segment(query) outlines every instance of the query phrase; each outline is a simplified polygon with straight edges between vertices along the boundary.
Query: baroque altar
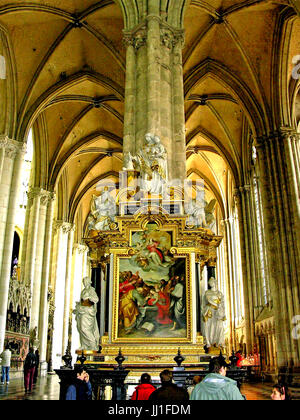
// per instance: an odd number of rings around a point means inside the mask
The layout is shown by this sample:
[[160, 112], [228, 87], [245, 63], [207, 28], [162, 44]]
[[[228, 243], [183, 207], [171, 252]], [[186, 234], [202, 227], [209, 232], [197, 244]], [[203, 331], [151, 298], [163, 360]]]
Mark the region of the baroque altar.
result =
[[217, 258], [217, 249], [223, 238], [213, 233], [213, 208], [216, 203], [206, 203], [203, 194], [200, 200], [191, 199], [187, 186], [170, 185], [165, 164], [165, 151], [157, 136], [146, 135], [145, 147], [137, 156], [127, 155], [124, 160], [124, 169], [120, 174], [118, 191], [113, 200], [108, 186], [101, 192], [99, 197], [94, 196], [88, 221], [88, 236], [85, 241], [89, 248], [89, 255], [93, 269], [92, 280], [100, 298], [98, 318], [101, 338], [101, 359], [96, 352], [84, 352], [91, 363], [100, 360], [106, 363], [112, 363], [121, 348], [128, 364], [172, 364], [179, 348], [187, 363], [197, 364], [205, 354], [203, 337], [201, 333], [201, 271], [206, 265], [210, 276], [214, 276]]

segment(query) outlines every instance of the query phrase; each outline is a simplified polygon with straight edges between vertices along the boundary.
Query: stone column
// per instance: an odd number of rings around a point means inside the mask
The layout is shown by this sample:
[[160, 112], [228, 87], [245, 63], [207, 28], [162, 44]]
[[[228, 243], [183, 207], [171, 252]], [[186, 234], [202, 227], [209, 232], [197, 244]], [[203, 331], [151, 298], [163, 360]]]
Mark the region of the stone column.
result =
[[12, 252], [15, 223], [15, 218], [18, 202], [19, 193], [21, 182], [21, 173], [24, 159], [25, 147], [22, 143], [6, 138], [4, 143], [3, 140], [0, 145], [1, 151], [1, 159], [2, 171], [0, 181], [0, 351], [2, 351], [4, 342], [6, 322], [7, 306], [11, 264], [11, 256]]
[[30, 212], [28, 223], [27, 243], [23, 245], [27, 248], [26, 251], [26, 257], [24, 271], [24, 280], [26, 285], [31, 286], [33, 291], [34, 272], [35, 266], [35, 262], [37, 243], [38, 231], [39, 225], [39, 221], [40, 201], [42, 189], [38, 187], [31, 187], [28, 193], [28, 198], [31, 205], [27, 207], [27, 212]]
[[[83, 269], [84, 255], [87, 251], [87, 247], [82, 244], [74, 244], [73, 249], [73, 272], [72, 299], [71, 303], [72, 305], [72, 309], [75, 309], [76, 303], [80, 301], [80, 297], [82, 288], [83, 273]], [[72, 328], [71, 326], [72, 331], [71, 336], [72, 336], [71, 351], [72, 356], [74, 361], [76, 358], [76, 351], [80, 346], [80, 341], [76, 323], [73, 315], [72, 322]]]
[[47, 209], [45, 229], [44, 245], [44, 249], [42, 265], [42, 273], [41, 282], [40, 301], [39, 324], [38, 336], [40, 343], [40, 355], [41, 371], [41, 375], [45, 375], [47, 371], [46, 355], [47, 351], [48, 323], [49, 302], [48, 301], [48, 291], [50, 271], [50, 255], [52, 238], [53, 220], [55, 194], [52, 191], [49, 195], [47, 202]]
[[69, 328], [70, 306], [71, 281], [72, 263], [72, 254], [74, 238], [75, 225], [70, 224], [67, 234], [68, 235], [67, 246], [66, 266], [65, 285], [64, 313], [63, 322], [63, 327], [62, 350], [62, 354], [65, 354], [66, 349], [68, 345]]
[[127, 47], [125, 116], [124, 123], [124, 152], [130, 152], [135, 155], [143, 146], [145, 133], [149, 132], [159, 136], [167, 151], [169, 172], [169, 178], [184, 180], [186, 176], [184, 95], [183, 84], [182, 56], [183, 40], [183, 31], [167, 24], [160, 16], [158, 8], [153, 8], [138, 26], [129, 31], [124, 31], [124, 39]]
[[[47, 213], [49, 201], [52, 199], [52, 193], [41, 189], [37, 189], [33, 192], [34, 196], [31, 218], [36, 216], [36, 211], [38, 212], [37, 216], [37, 220], [30, 220], [33, 236], [28, 238], [28, 240], [31, 244], [29, 254], [26, 256], [32, 260], [28, 262], [29, 274], [25, 272], [25, 280], [31, 280], [32, 288], [32, 301], [30, 325], [31, 330], [39, 326], [39, 322], [41, 298], [42, 276], [44, 252], [48, 245], [45, 241]], [[33, 278], [30, 277], [32, 272], [33, 274]]]
[[68, 234], [72, 226], [68, 223], [63, 221], [57, 221], [54, 226], [56, 233], [54, 240], [54, 246], [55, 250], [53, 272], [54, 277], [52, 283], [54, 286], [54, 302], [55, 308], [53, 324], [52, 356], [53, 369], [61, 368], [61, 357], [63, 356], [62, 345], [63, 344], [64, 316], [65, 286], [67, 267]]
[[230, 330], [230, 345], [231, 349], [236, 349], [235, 325], [235, 317], [236, 319], [234, 300], [234, 293], [233, 295], [234, 285], [233, 287], [234, 275], [233, 266], [234, 264], [232, 251], [231, 232], [231, 228], [230, 219], [223, 220], [226, 236], [226, 245], [227, 263], [228, 271], [227, 280], [228, 278], [227, 285], [229, 304], [230, 312], [229, 316]]
[[242, 268], [243, 277], [244, 295], [245, 317], [245, 330], [247, 350], [248, 354], [253, 352], [254, 338], [254, 319], [252, 289], [252, 283], [255, 278], [255, 270], [253, 269], [256, 262], [253, 250], [253, 234], [251, 226], [253, 225], [253, 221], [251, 217], [251, 200], [250, 193], [251, 191], [250, 186], [247, 185], [235, 190], [234, 195], [236, 207], [237, 207], [240, 231], [240, 241]]
[[294, 317], [300, 313], [300, 275], [299, 271], [300, 257], [300, 248], [299, 225], [300, 221], [299, 202], [300, 185], [299, 180], [299, 149], [300, 135], [286, 128], [273, 133], [267, 137], [258, 138], [256, 143], [260, 177], [264, 223], [264, 229], [271, 289], [273, 301], [275, 328], [278, 356], [278, 370], [300, 366], [300, 341], [293, 338], [292, 333], [293, 326], [292, 322]]

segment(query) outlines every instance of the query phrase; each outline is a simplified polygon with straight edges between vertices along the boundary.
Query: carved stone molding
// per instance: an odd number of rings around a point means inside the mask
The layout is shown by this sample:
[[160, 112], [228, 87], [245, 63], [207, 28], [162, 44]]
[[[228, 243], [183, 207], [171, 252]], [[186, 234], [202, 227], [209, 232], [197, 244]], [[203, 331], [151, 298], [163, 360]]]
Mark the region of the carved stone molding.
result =
[[[179, 45], [183, 48], [185, 39], [183, 30], [174, 29], [160, 18], [154, 15], [151, 15], [146, 18], [147, 23], [152, 20], [157, 20], [160, 25], [160, 39], [161, 45], [166, 47], [171, 50], [174, 46]], [[146, 44], [148, 35], [147, 31], [147, 27], [146, 23], [144, 23], [131, 31], [124, 31], [123, 34], [124, 34], [123, 41], [126, 47], [133, 46], [137, 50]]]
[[86, 245], [82, 244], [74, 244], [73, 248], [73, 252], [78, 252], [78, 254], [85, 254], [83, 253], [88, 252], [89, 248]]
[[61, 230], [63, 234], [67, 234], [71, 232], [71, 231], [75, 231], [75, 225], [68, 222], [62, 221], [55, 221], [53, 224], [53, 228], [55, 233], [56, 232], [59, 230]]
[[22, 143], [8, 138], [7, 136], [1, 135], [0, 138], [0, 148], [4, 149], [5, 155], [8, 158], [14, 160], [18, 153], [19, 154], [25, 154], [26, 152], [27, 147], [25, 143]]
[[135, 30], [130, 32], [124, 32], [123, 42], [126, 47], [132, 46], [137, 50], [143, 46], [146, 45], [147, 37], [147, 31], [146, 26], [142, 26]]

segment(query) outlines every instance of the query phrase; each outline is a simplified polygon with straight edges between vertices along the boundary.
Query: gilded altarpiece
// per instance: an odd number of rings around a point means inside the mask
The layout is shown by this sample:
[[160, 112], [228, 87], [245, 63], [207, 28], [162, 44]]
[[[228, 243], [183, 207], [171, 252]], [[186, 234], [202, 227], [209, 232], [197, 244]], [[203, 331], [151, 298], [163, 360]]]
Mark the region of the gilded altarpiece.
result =
[[109, 286], [109, 322], [108, 331], [101, 337], [102, 353], [105, 357], [105, 362], [113, 361], [120, 349], [130, 363], [173, 363], [179, 347], [189, 363], [199, 362], [199, 356], [204, 355], [203, 338], [197, 329], [197, 318], [202, 315], [196, 311], [198, 295], [196, 264], [216, 266], [216, 250], [223, 238], [213, 234], [210, 229], [187, 227], [186, 216], [176, 216], [167, 214], [163, 208], [157, 207], [153, 209], [148, 208], [148, 213], [140, 212], [134, 215], [116, 217], [110, 231], [100, 232], [92, 232], [91, 238], [86, 241], [90, 249], [90, 257], [94, 267], [99, 266], [104, 270], [108, 262], [110, 267], [110, 275], [105, 279]]

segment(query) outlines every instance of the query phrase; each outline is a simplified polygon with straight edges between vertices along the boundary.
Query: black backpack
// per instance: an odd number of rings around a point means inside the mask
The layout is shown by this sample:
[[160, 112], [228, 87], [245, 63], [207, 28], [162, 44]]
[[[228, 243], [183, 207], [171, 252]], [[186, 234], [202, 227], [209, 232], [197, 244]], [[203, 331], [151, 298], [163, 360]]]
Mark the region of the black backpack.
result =
[[25, 367], [28, 368], [32, 368], [36, 366], [36, 358], [34, 354], [31, 354], [29, 353], [26, 358], [25, 363]]

